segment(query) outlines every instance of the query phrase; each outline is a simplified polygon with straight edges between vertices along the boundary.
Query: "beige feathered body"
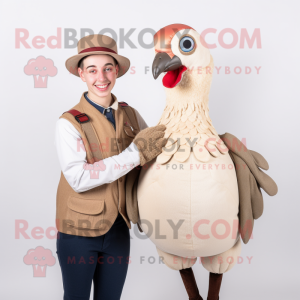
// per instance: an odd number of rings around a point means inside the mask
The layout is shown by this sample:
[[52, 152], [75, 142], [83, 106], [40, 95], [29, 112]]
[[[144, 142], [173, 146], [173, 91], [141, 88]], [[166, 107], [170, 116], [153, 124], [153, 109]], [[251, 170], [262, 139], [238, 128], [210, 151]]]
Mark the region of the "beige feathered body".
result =
[[[185, 257], [198, 256], [209, 256], [224, 252], [232, 247], [237, 239], [237, 228], [233, 226], [238, 219], [238, 190], [235, 170], [227, 148], [219, 137], [209, 116], [208, 99], [213, 69], [213, 61], [212, 56], [209, 66], [201, 71], [197, 70], [186, 70], [180, 83], [174, 89], [166, 89], [167, 101], [166, 107], [159, 122], [167, 127], [165, 135], [168, 139], [166, 146], [156, 160], [152, 161], [150, 167], [142, 169], [138, 186], [138, 202], [141, 221], [140, 224], [143, 230], [159, 249], [169, 253]], [[174, 229], [176, 224], [181, 224], [178, 232]]]

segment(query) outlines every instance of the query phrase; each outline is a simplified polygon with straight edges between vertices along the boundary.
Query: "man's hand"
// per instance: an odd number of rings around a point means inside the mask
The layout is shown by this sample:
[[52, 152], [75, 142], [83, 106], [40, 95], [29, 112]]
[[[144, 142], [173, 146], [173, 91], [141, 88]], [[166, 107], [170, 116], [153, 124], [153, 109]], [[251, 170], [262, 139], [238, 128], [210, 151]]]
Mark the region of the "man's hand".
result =
[[139, 151], [140, 159], [140, 165], [142, 166], [156, 157], [162, 152], [162, 147], [164, 147], [167, 141], [167, 140], [164, 136], [164, 131], [166, 130], [166, 126], [164, 125], [157, 125], [159, 126], [150, 127], [143, 130], [139, 132], [136, 136], [133, 141], [137, 147]]

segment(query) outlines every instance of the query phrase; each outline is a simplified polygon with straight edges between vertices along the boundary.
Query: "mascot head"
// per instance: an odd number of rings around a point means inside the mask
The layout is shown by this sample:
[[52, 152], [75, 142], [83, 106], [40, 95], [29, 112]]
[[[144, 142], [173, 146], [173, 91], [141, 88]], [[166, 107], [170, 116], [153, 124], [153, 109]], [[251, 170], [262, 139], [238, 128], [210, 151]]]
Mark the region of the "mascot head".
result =
[[166, 74], [163, 78], [163, 85], [167, 88], [175, 88], [181, 81], [185, 72], [188, 70], [190, 72], [196, 72], [200, 73], [199, 70], [203, 69], [209, 65], [212, 59], [208, 48], [204, 40], [199, 33], [189, 26], [182, 24], [171, 24], [159, 30], [154, 36], [155, 51], [156, 55], [152, 67], [152, 74], [156, 80], [161, 73], [166, 72]]

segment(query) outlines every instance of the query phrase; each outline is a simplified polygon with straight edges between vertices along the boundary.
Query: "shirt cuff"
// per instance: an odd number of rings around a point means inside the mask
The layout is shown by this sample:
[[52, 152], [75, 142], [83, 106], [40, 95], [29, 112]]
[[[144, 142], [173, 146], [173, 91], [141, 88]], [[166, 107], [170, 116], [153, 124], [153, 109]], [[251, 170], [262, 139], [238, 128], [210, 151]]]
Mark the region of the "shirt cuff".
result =
[[136, 145], [132, 142], [126, 149], [125, 151], [128, 152], [131, 158], [132, 162], [134, 165], [135, 168], [137, 166], [140, 165], [140, 158], [139, 151]]

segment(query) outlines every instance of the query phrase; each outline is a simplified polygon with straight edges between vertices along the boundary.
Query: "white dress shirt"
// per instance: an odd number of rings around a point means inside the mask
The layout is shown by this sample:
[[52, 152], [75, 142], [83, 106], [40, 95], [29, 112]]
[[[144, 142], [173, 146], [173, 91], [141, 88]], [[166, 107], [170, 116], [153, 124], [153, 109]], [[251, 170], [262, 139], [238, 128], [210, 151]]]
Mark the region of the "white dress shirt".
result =
[[[135, 144], [132, 143], [121, 153], [102, 160], [105, 166], [105, 170], [99, 172], [99, 178], [91, 178], [90, 171], [87, 167], [86, 154], [81, 135], [73, 125], [68, 120], [61, 118], [56, 122], [55, 143], [61, 169], [67, 181], [76, 193], [83, 192], [104, 184], [110, 183], [118, 179], [140, 164], [139, 152]], [[135, 110], [140, 129], [142, 130], [148, 127], [146, 123], [137, 111]], [[109, 108], [114, 109], [117, 107], [114, 102]]]

